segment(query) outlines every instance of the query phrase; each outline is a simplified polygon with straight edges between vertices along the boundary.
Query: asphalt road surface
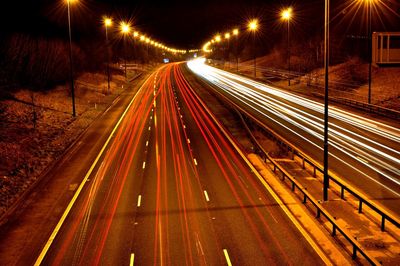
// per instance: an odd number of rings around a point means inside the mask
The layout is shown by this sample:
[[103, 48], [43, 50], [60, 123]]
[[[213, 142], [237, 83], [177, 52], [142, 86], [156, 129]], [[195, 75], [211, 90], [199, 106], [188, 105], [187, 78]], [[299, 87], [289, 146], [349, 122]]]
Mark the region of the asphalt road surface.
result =
[[93, 164], [90, 172], [75, 190], [75, 194], [35, 263], [45, 265], [254, 265], [287, 264], [320, 265], [324, 263], [312, 246], [303, 236], [261, 184], [213, 121], [186, 81], [179, 64], [167, 64], [152, 74], [138, 92]]
[[[398, 217], [400, 210], [400, 129], [339, 108], [331, 107], [329, 115], [329, 170], [331, 174], [338, 176], [354, 186], [360, 189], [372, 199], [383, 205]], [[203, 59], [188, 62], [188, 67], [196, 74], [212, 86], [217, 93], [224, 99], [235, 105], [243, 112], [275, 132], [316, 161], [322, 164], [323, 160], [323, 104], [240, 76], [205, 65]]]

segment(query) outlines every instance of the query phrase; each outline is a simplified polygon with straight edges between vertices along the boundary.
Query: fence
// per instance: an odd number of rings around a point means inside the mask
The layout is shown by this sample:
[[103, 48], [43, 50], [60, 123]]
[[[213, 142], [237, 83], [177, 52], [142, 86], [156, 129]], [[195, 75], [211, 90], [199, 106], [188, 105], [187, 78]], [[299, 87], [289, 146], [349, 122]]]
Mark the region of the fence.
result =
[[[273, 166], [274, 174], [278, 169], [281, 174], [282, 182], [287, 178], [291, 181], [291, 189], [294, 193], [295, 189], [297, 189], [302, 193], [303, 197], [303, 202], [304, 204], [308, 201], [315, 207], [316, 211], [316, 218], [320, 218], [322, 214], [330, 223], [332, 227], [331, 235], [335, 238], [337, 231], [342, 234], [347, 241], [352, 245], [352, 259], [357, 259], [357, 251], [372, 265], [380, 265], [380, 263], [366, 251], [362, 247], [360, 243], [352, 236], [352, 234], [345, 229], [340, 227], [333, 216], [330, 215], [328, 211], [324, 209], [318, 201], [305, 189], [282, 167], [266, 152], [253, 135], [246, 122], [240, 112], [236, 110], [241, 119], [242, 122], [251, 137], [252, 140], [264, 157], [264, 161], [269, 161]], [[343, 197], [343, 191], [342, 194]]]

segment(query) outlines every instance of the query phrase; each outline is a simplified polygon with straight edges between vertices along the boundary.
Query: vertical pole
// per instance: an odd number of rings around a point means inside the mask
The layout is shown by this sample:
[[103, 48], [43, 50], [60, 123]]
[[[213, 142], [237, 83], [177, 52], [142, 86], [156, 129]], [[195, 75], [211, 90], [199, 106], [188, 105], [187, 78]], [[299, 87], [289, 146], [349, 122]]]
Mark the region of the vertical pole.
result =
[[106, 24], [106, 42], [107, 58], [107, 77], [108, 85], [107, 94], [110, 94], [110, 70], [109, 66], [110, 60], [109, 43], [108, 34], [108, 27]]
[[127, 56], [126, 39], [124, 34], [124, 69], [125, 79], [127, 79]]
[[149, 52], [149, 44], [148, 42], [146, 46], [147, 54], [147, 63], [150, 63]]
[[325, 20], [324, 43], [324, 57], [325, 79], [325, 85], [324, 108], [324, 160], [324, 173], [323, 200], [326, 201], [328, 200], [328, 189], [329, 185], [328, 166], [328, 104], [329, 102], [328, 97], [329, 79], [328, 81], [329, 76], [328, 72], [329, 68], [329, 6], [330, 0], [325, 0]]
[[372, 73], [372, 51], [371, 46], [372, 48], [371, 41], [372, 43], [371, 32], [371, 19], [372, 21], [371, 12], [372, 12], [371, 1], [369, 1], [367, 2], [368, 14], [368, 19], [367, 17], [368, 23], [368, 49], [369, 67], [368, 86], [368, 104], [371, 104], [371, 93]]
[[230, 67], [230, 39], [228, 39], [228, 47], [227, 52], [228, 66], [228, 70]]
[[238, 73], [238, 62], [239, 64], [238, 55], [238, 37], [236, 34], [236, 70]]
[[133, 39], [133, 58], [134, 56], [133, 61], [136, 65], [137, 68], [137, 56], [136, 41], [134, 36]]
[[290, 86], [290, 73], [291, 69], [290, 60], [291, 55], [290, 50], [290, 18], [288, 18], [287, 21], [287, 46], [288, 52], [287, 50], [288, 56], [288, 86]]
[[69, 35], [69, 41], [70, 67], [70, 80], [71, 88], [72, 106], [72, 112], [74, 118], [76, 116], [75, 103], [74, 84], [73, 66], [72, 49], [72, 45], [71, 26], [71, 22], [70, 7], [70, 3], [71, 2], [67, 1], [68, 13], [68, 17]]
[[256, 78], [256, 51], [255, 36], [255, 30], [253, 33], [253, 48], [254, 64], [254, 78]]

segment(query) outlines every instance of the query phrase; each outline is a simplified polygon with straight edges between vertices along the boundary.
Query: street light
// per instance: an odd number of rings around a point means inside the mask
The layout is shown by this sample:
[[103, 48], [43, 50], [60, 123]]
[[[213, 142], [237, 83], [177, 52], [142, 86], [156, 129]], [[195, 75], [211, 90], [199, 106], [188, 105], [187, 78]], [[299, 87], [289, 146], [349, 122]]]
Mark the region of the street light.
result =
[[232, 33], [236, 38], [236, 46], [235, 48], [236, 52], [235, 50], [236, 58], [236, 70], [238, 73], [238, 39], [239, 31], [236, 27], [235, 29], [233, 29]]
[[229, 32], [226, 32], [224, 36], [228, 43], [226, 44], [228, 44], [227, 47], [227, 52], [228, 66], [228, 70], [230, 67], [230, 62], [229, 58], [230, 48], [230, 38], [231, 36]]
[[129, 24], [125, 22], [121, 22], [120, 25], [120, 29], [122, 36], [123, 34], [124, 40], [124, 58], [125, 74], [125, 80], [127, 77], [127, 59], [126, 42], [125, 37], [128, 35], [131, 29]]
[[292, 8], [289, 7], [281, 12], [281, 17], [282, 19], [287, 21], [287, 48], [288, 66], [288, 86], [290, 86], [290, 70], [291, 72], [290, 66], [291, 68], [290, 61], [291, 54], [290, 51], [290, 25], [290, 20], [292, 16]]
[[258, 28], [258, 21], [255, 19], [254, 19], [250, 21], [248, 25], [248, 28], [252, 31], [256, 31]]
[[150, 39], [149, 38], [145, 38], [146, 48], [147, 53], [146, 51], [147, 57], [147, 62], [150, 63], [149, 54], [149, 45]]
[[218, 50], [220, 50], [218, 46], [218, 43], [222, 42], [221, 41], [221, 35], [218, 34], [214, 37], [215, 49], [217, 52], [217, 60], [218, 58]]
[[137, 63], [137, 59], [138, 57], [136, 43], [136, 39], [138, 39], [140, 35], [141, 34], [137, 31], [134, 31], [132, 35], [133, 35], [133, 47], [134, 61], [136, 65]]
[[323, 159], [323, 176], [324, 174], [323, 183], [323, 200], [326, 201], [328, 200], [329, 177], [328, 170], [328, 116], [329, 118], [328, 112], [329, 108], [328, 107], [329, 100], [328, 96], [329, 86], [329, 71], [328, 73], [329, 67], [329, 18], [330, 2], [329, 0], [325, 0], [325, 11], [324, 34], [324, 60], [325, 82], [324, 108], [324, 137], [323, 152], [324, 150]]
[[110, 59], [109, 44], [108, 33], [108, 29], [112, 24], [112, 19], [110, 18], [105, 18], [104, 21], [105, 28], [106, 40], [107, 59], [107, 75], [108, 87], [107, 94], [110, 94], [110, 70], [109, 65]]
[[[372, 4], [377, 0], [361, 0], [366, 6], [367, 10], [367, 29], [368, 39], [367, 37], [368, 43], [368, 58], [369, 62], [368, 83], [368, 104], [371, 104], [371, 98], [372, 94], [371, 90], [372, 76], [372, 44], [371, 46], [372, 39], [371, 34], [372, 28], [371, 24], [372, 16], [371, 17], [372, 9]], [[361, 1], [360, 0], [356, 0], [359, 1]]]
[[72, 107], [72, 112], [74, 118], [76, 115], [75, 103], [74, 84], [73, 64], [72, 48], [72, 44], [71, 25], [70, 4], [73, 3], [77, 2], [77, 0], [76, 0], [66, 0], [67, 4], [68, 13], [68, 17], [69, 37], [69, 43], [70, 67], [70, 81], [71, 87]]
[[255, 39], [255, 35], [258, 28], [258, 22], [255, 18], [248, 23], [248, 28], [252, 33], [253, 31], [253, 45], [254, 67], [254, 78], [256, 78], [256, 54]]

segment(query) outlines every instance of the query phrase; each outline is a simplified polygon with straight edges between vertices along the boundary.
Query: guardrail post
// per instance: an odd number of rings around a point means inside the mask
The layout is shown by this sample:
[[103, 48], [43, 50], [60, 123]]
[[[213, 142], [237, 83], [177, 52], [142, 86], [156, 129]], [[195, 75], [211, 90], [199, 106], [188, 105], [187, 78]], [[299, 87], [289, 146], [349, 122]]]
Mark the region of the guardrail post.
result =
[[345, 191], [344, 186], [341, 186], [341, 199], [344, 199], [344, 193]]
[[361, 213], [362, 213], [362, 201], [363, 200], [359, 199], [359, 205], [358, 212]]
[[355, 244], [353, 244], [353, 251], [352, 258], [354, 261], [357, 257], [357, 248]]
[[306, 193], [305, 195], [304, 193], [303, 200], [303, 204], [305, 204], [307, 199]]
[[305, 160], [303, 156], [302, 161], [302, 168], [305, 169]]
[[317, 212], [316, 218], [320, 218], [320, 209], [318, 207]]
[[314, 165], [313, 172], [313, 177], [316, 177], [316, 167]]
[[336, 227], [334, 223], [333, 225], [332, 232], [332, 236], [336, 236]]
[[295, 189], [295, 184], [293, 180], [292, 182], [292, 190], [294, 193]]
[[385, 216], [382, 216], [381, 229], [382, 232], [385, 231]]
[[276, 173], [276, 165], [274, 164], [273, 172]]

